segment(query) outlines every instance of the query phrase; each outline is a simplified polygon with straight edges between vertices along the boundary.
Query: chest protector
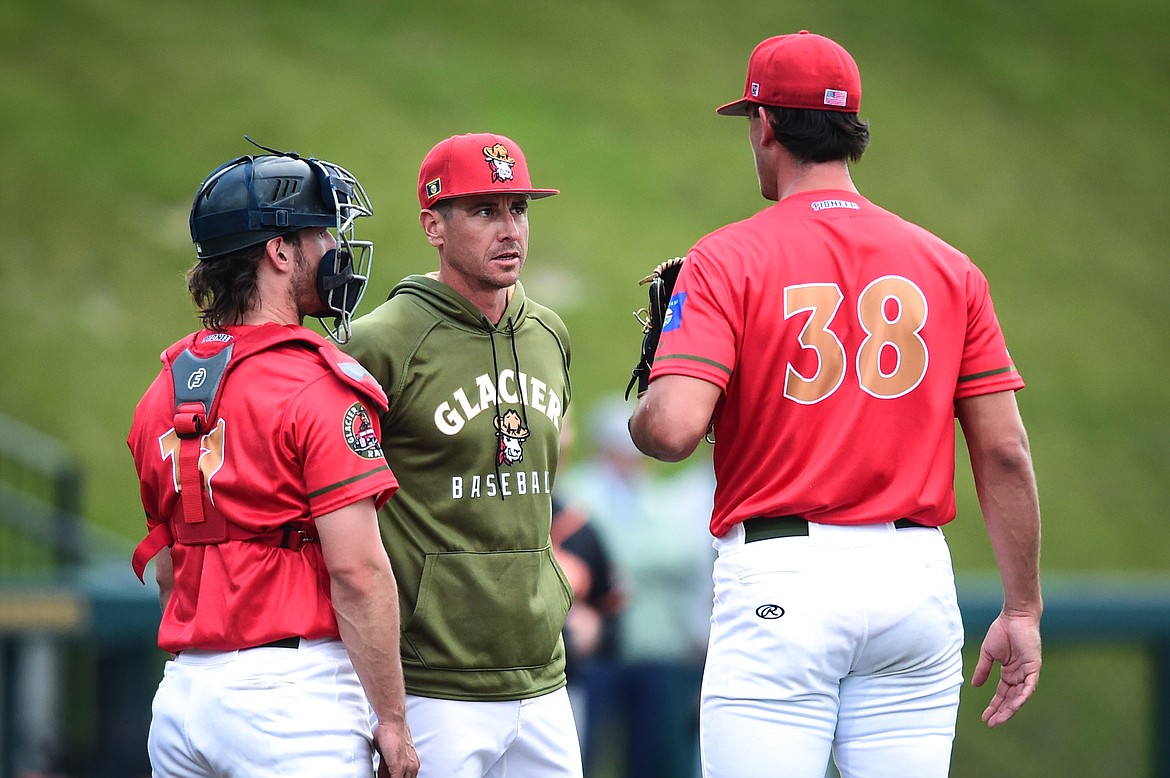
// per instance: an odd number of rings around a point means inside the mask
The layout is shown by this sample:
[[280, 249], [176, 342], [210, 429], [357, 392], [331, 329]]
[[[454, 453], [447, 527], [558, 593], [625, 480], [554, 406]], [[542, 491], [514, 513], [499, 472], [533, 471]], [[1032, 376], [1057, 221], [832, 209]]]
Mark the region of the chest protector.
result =
[[197, 356], [191, 348], [202, 333], [194, 333], [168, 349], [163, 355], [164, 369], [171, 374], [174, 400], [173, 428], [181, 443], [176, 453], [180, 488], [180, 499], [174, 515], [153, 527], [135, 549], [132, 562], [136, 574], [142, 581], [146, 565], [159, 551], [176, 543], [187, 545], [211, 545], [233, 540], [252, 542], [297, 551], [305, 544], [318, 541], [308, 518], [267, 531], [261, 532], [236, 524], [209, 499], [198, 464], [203, 438], [217, 425], [219, 402], [231, 370], [247, 358], [281, 345], [292, 344], [313, 349], [338, 378], [383, 412], [388, 406], [385, 394], [372, 376], [354, 360], [314, 333], [301, 327], [270, 326], [258, 327], [242, 336], [232, 339], [223, 349], [208, 357]]

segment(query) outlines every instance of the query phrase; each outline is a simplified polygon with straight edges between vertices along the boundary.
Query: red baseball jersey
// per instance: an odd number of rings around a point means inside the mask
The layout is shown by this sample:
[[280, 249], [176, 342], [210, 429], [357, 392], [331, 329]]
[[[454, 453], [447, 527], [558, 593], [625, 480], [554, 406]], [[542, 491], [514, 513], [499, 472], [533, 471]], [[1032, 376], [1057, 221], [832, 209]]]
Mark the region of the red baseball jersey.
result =
[[717, 482], [711, 530], [716, 537], [751, 516], [798, 515], [812, 521], [836, 524], [866, 524], [909, 518], [933, 526], [954, 519], [955, 399], [1022, 388], [993, 309], [986, 278], [965, 255], [928, 232], [848, 191], [815, 191], [788, 197], [750, 218], [711, 233], [694, 245], [677, 280], [650, 380], [672, 373], [702, 379], [724, 390], [715, 410], [714, 466]]
[[[208, 498], [235, 524], [260, 532], [309, 521], [362, 499], [373, 497], [379, 508], [399, 486], [381, 451], [379, 410], [335, 373], [315, 348], [296, 342], [279, 345], [241, 360], [226, 378], [216, 420], [201, 442], [199, 465]], [[240, 540], [211, 545], [173, 545], [174, 589], [163, 612], [158, 646], [173, 653], [185, 649], [234, 650], [289, 636], [339, 637], [329, 594], [329, 579], [318, 542], [306, 544], [298, 551]], [[138, 403], [128, 440], [139, 475], [148, 528], [172, 518], [179, 506], [178, 447], [174, 426], [174, 397], [170, 371], [165, 368]], [[197, 334], [192, 350], [200, 358], [210, 356], [253, 327], [230, 327], [224, 334], [205, 331]], [[309, 338], [325, 342], [306, 328], [292, 327]]]

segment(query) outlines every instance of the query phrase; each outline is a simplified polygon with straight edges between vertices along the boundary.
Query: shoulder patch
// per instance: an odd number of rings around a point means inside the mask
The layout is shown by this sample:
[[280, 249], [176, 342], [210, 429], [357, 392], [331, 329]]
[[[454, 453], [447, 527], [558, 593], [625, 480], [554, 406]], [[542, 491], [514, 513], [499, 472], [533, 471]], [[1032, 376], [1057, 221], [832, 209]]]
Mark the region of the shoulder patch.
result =
[[687, 292], [677, 292], [672, 295], [669, 301], [667, 310], [664, 315], [661, 330], [664, 333], [679, 329], [682, 325], [683, 310], [687, 297]]
[[374, 459], [383, 458], [383, 452], [373, 426], [372, 421], [366, 409], [361, 403], [355, 402], [347, 410], [344, 417], [344, 434], [347, 444], [352, 451], [359, 456], [366, 459]]

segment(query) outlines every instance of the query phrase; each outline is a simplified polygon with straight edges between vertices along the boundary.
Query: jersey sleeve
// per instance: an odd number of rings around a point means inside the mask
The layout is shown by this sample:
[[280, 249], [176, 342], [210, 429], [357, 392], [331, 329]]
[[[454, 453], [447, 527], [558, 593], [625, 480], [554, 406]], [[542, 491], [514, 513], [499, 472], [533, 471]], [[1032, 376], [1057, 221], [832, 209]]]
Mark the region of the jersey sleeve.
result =
[[1001, 391], [1014, 391], [1023, 388], [1024, 382], [1017, 370], [1007, 349], [1003, 333], [994, 310], [986, 277], [973, 263], [968, 277], [967, 292], [968, 325], [959, 376], [956, 384], [955, 399], [993, 393]]
[[368, 497], [374, 497], [376, 507], [381, 507], [397, 489], [398, 484], [385, 459], [380, 440], [381, 430], [377, 411], [365, 400], [330, 374], [312, 382], [297, 396], [290, 409], [292, 424], [288, 425], [289, 445], [303, 465], [302, 470], [311, 513], [315, 518]]
[[161, 414], [162, 402], [159, 397], [169, 386], [168, 373], [163, 372], [157, 377], [137, 404], [127, 440], [139, 479], [140, 498], [146, 517], [147, 528], [151, 529], [165, 521], [161, 503], [164, 491], [178, 492], [177, 477], [173, 475], [173, 467], [164, 467], [158, 464], [162, 459], [157, 433], [153, 432], [148, 422]]
[[651, 381], [662, 375], [680, 375], [702, 379], [725, 390], [735, 367], [742, 317], [742, 300], [734, 291], [721, 267], [710, 261], [697, 248], [690, 251], [676, 281], [651, 374]]

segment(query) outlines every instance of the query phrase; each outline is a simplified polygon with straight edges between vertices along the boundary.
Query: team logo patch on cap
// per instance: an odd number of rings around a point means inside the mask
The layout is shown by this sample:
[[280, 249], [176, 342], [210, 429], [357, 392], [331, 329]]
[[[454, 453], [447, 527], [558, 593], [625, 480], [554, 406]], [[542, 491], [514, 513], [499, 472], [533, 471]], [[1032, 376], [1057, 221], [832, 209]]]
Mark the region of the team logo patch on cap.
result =
[[755, 82], [751, 82], [750, 93], [752, 97], [758, 97], [760, 90], [760, 84]]
[[843, 90], [826, 89], [824, 96], [824, 104], [841, 107], [845, 107], [847, 103], [847, 92]]
[[491, 179], [493, 183], [510, 181], [514, 178], [513, 168], [516, 162], [503, 144], [497, 143], [492, 146], [483, 148], [483, 154], [491, 172]]
[[437, 178], [426, 183], [425, 188], [426, 194], [428, 198], [432, 198], [439, 194], [442, 190], [441, 179]]
[[378, 438], [374, 430], [370, 416], [364, 406], [360, 403], [355, 402], [347, 411], [344, 418], [344, 433], [347, 444], [355, 454], [367, 459], [381, 458], [383, 454]]

